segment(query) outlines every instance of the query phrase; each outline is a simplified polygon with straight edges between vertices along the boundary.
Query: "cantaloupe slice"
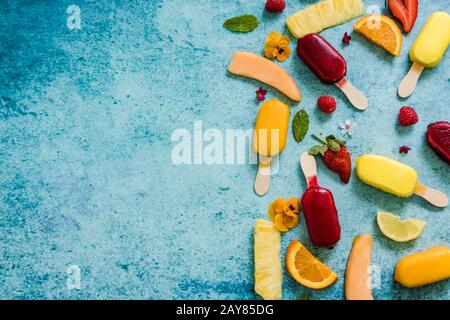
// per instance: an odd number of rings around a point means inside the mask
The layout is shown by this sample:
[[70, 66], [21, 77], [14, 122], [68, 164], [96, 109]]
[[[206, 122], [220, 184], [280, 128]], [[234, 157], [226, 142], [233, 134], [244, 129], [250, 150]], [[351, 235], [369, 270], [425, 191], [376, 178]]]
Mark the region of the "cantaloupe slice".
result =
[[245, 52], [238, 51], [234, 55], [228, 67], [228, 71], [234, 74], [255, 79], [274, 87], [294, 101], [301, 101], [301, 93], [297, 85], [290, 75], [282, 68], [275, 63], [265, 58], [250, 52]]
[[367, 234], [361, 234], [354, 239], [351, 251], [348, 258], [345, 277], [345, 295], [347, 300], [374, 300], [371, 292], [370, 283], [370, 271], [372, 248], [372, 237]]

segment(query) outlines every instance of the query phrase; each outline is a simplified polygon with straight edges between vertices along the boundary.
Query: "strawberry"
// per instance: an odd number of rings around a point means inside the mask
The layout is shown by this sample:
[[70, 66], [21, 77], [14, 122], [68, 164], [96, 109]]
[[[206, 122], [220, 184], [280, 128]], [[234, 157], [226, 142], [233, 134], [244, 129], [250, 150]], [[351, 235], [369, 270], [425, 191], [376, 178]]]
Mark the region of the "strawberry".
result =
[[417, 123], [419, 119], [417, 114], [415, 110], [411, 107], [407, 106], [402, 106], [404, 107], [401, 107], [399, 112], [398, 119], [399, 124], [403, 126], [409, 126]]
[[393, 16], [399, 20], [402, 24], [403, 29], [406, 33], [410, 32], [413, 28], [418, 12], [418, 0], [389, 0], [388, 3], [389, 8]]
[[265, 5], [266, 10], [273, 13], [280, 12], [281, 12], [285, 9], [286, 5], [285, 1], [283, 0], [267, 0], [266, 4]]
[[319, 141], [322, 145], [317, 145], [312, 147], [308, 152], [313, 155], [321, 154], [321, 157], [325, 165], [332, 171], [338, 173], [342, 182], [348, 183], [351, 175], [351, 157], [346, 145], [345, 141], [340, 140], [331, 135], [327, 136], [325, 140], [319, 136], [313, 135], [313, 137]]

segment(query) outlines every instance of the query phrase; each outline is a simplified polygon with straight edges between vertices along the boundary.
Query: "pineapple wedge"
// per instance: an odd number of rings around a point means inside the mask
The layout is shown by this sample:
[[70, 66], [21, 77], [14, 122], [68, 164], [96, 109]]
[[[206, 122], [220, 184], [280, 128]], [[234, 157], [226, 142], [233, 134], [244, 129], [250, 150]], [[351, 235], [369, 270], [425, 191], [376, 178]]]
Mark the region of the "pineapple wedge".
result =
[[294, 37], [298, 39], [309, 33], [317, 33], [327, 28], [344, 23], [364, 14], [365, 9], [361, 0], [325, 0], [301, 10], [289, 17], [286, 21], [287, 28]]
[[254, 271], [255, 283], [254, 288], [256, 293], [266, 300], [279, 300], [282, 296], [282, 268], [280, 259], [281, 243], [281, 238], [280, 233], [271, 222], [259, 219], [255, 224], [254, 237], [254, 251], [255, 273]]
[[[316, 4], [316, 6], [318, 14], [323, 26], [331, 25], [335, 25], [339, 23], [339, 17], [335, 15], [335, 13], [334, 6], [332, 1], [324, 1]], [[319, 32], [321, 31], [320, 29]]]

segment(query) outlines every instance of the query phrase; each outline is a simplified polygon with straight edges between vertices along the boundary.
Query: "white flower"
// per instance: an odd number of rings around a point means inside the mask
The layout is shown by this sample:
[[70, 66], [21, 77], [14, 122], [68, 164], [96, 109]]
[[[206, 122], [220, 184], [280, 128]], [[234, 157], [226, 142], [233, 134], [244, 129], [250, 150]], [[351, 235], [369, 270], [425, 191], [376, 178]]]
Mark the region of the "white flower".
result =
[[356, 127], [356, 124], [354, 124], [348, 119], [346, 119], [343, 123], [339, 124], [339, 128], [342, 129], [340, 133], [344, 135], [344, 137], [347, 133], [350, 137], [352, 134], [353, 129]]

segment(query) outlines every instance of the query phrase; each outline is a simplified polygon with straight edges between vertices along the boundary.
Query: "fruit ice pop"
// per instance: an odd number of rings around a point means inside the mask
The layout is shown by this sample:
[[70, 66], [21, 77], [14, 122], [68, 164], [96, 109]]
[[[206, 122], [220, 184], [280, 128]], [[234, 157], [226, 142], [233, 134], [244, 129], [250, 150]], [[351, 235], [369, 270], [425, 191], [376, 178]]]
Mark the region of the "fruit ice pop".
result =
[[439, 157], [445, 161], [450, 165], [450, 123], [446, 121], [437, 121], [439, 122], [431, 123], [428, 127], [426, 137], [428, 145], [432, 148]]
[[364, 111], [368, 106], [367, 98], [350, 83], [345, 77], [347, 69], [346, 61], [333, 46], [326, 41], [323, 37], [317, 34], [311, 33], [298, 40], [297, 49], [297, 54], [321, 81], [326, 84], [334, 84], [340, 88], [346, 95], [354, 107]]
[[445, 207], [448, 203], [448, 199], [446, 195], [440, 191], [428, 187], [419, 183], [417, 172], [411, 167], [395, 160], [379, 155], [366, 154], [356, 159], [356, 169], [358, 177], [364, 182], [374, 187], [395, 195], [399, 197], [408, 197], [415, 193], [428, 201], [432, 204], [439, 207]]
[[261, 106], [256, 119], [255, 128], [255, 134], [253, 142], [253, 148], [255, 152], [261, 155], [269, 157], [277, 156], [285, 147], [288, 127], [288, 123], [290, 115], [289, 107], [287, 105], [276, 99], [270, 99]]
[[412, 94], [415, 89], [417, 81], [424, 68], [431, 68], [436, 66], [442, 58], [450, 42], [450, 15], [445, 12], [434, 12], [427, 21], [414, 42], [410, 50], [410, 58], [413, 64], [407, 75], [401, 80], [398, 90], [399, 96], [405, 98]]
[[276, 99], [270, 99], [261, 106], [256, 119], [253, 143], [253, 149], [259, 156], [259, 168], [254, 187], [257, 194], [261, 196], [265, 194], [268, 190], [270, 182], [270, 165], [272, 157], [277, 156], [284, 148], [286, 144], [287, 133], [289, 122], [290, 113], [289, 108], [287, 105]]
[[319, 186], [316, 171], [316, 163], [313, 156], [306, 152], [301, 155], [300, 160], [301, 167], [307, 181], [308, 188], [301, 198], [301, 202], [309, 235], [312, 242], [316, 246], [332, 248], [340, 239], [340, 227], [337, 210], [335, 204], [333, 196], [330, 190]]
[[450, 248], [446, 246], [436, 246], [421, 252], [415, 253], [401, 258], [396, 265], [394, 276], [395, 280], [404, 286], [410, 288], [417, 287], [448, 279], [450, 278]]
[[437, 65], [443, 56], [450, 42], [450, 15], [445, 12], [435, 12], [430, 17], [414, 42], [410, 50], [410, 59], [415, 62], [420, 62], [424, 67], [431, 68]]
[[297, 51], [298, 55], [324, 84], [334, 84], [346, 75], [346, 62], [336, 49], [329, 44], [324, 38], [317, 34], [309, 34], [298, 41]]

